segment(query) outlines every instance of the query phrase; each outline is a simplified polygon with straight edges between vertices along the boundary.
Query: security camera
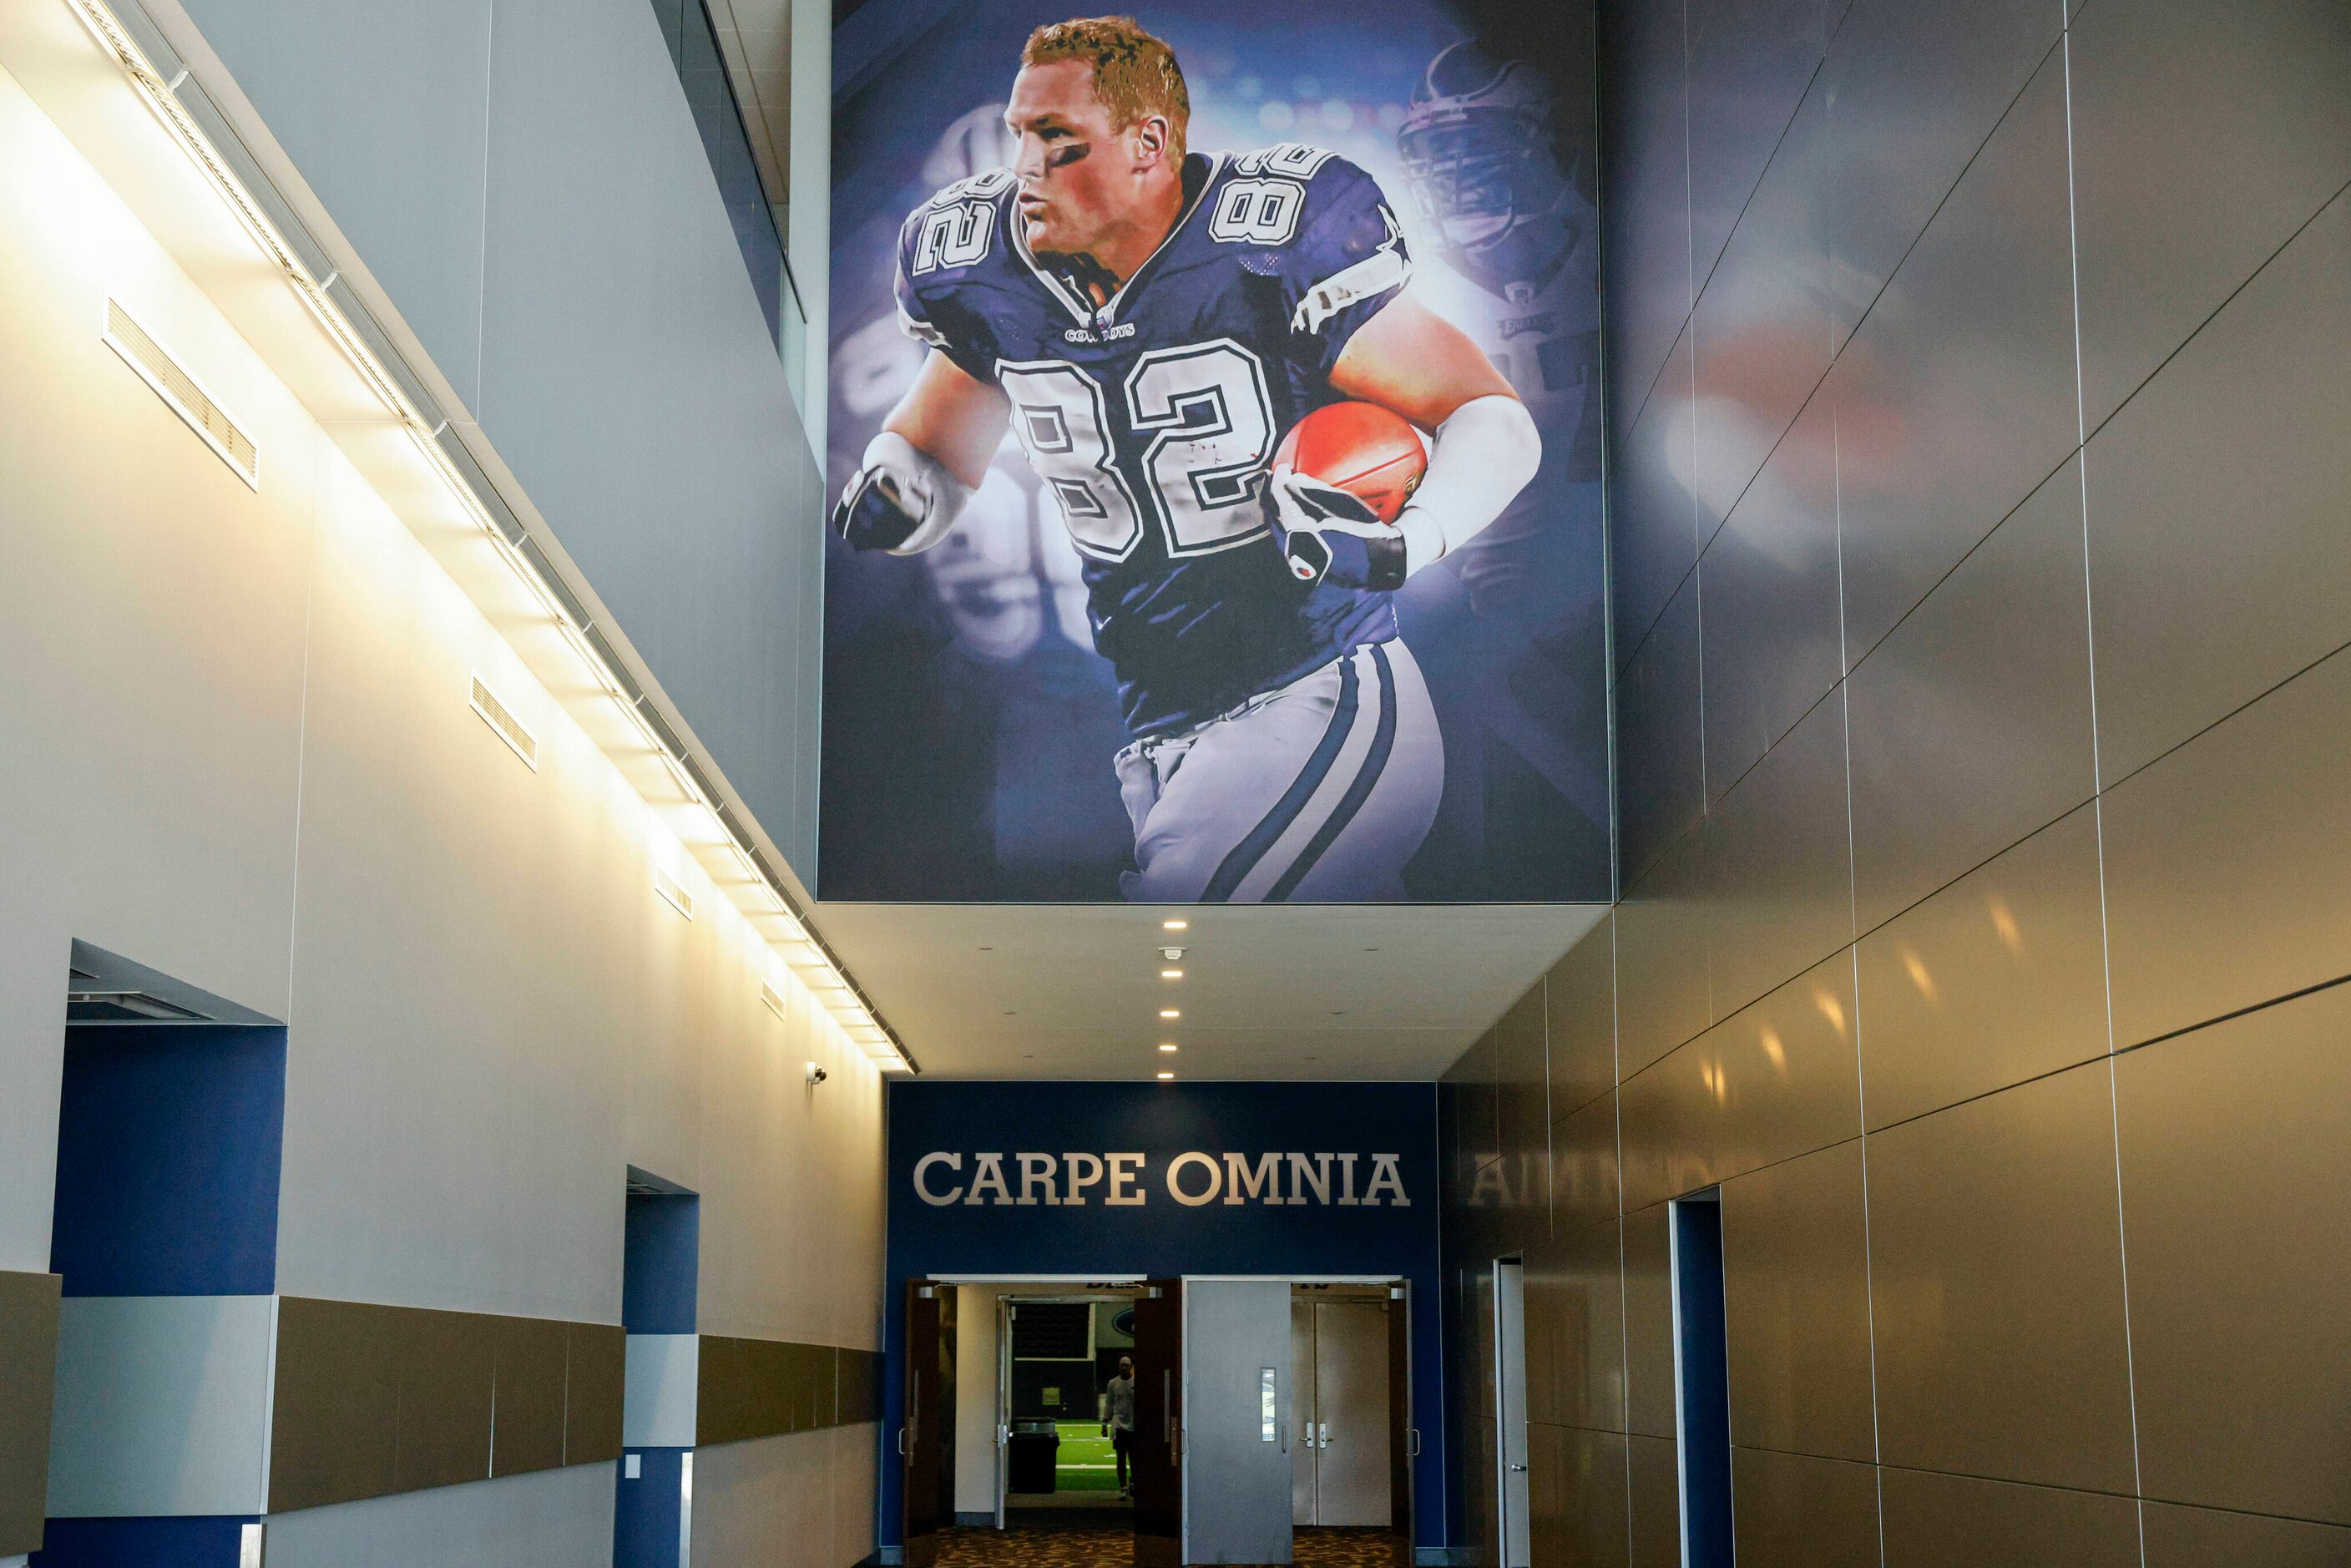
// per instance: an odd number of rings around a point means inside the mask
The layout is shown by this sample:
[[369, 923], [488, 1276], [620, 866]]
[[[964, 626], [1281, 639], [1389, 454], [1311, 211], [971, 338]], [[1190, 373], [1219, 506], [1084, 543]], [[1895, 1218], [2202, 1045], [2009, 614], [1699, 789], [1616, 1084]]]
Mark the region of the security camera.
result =
[[829, 1074], [826, 1069], [814, 1061], [806, 1063], [806, 1082], [812, 1087], [827, 1081]]

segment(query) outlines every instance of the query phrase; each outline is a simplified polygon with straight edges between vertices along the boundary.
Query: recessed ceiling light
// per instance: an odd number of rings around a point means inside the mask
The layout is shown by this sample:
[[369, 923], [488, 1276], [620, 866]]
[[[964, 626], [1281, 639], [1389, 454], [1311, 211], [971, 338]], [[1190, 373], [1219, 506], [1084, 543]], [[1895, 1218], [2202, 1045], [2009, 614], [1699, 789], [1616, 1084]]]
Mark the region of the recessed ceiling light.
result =
[[1179, 1048], [1176, 1043], [1162, 1043], [1157, 1047], [1162, 1053], [1173, 1053], [1177, 1051]]
[[1180, 980], [1184, 976], [1184, 969], [1171, 968], [1162, 968], [1160, 973], [1163, 979], [1169, 980]]
[[1188, 929], [1188, 921], [1181, 918], [1173, 918], [1163, 921], [1163, 928], [1171, 931], [1180, 931]]
[[1176, 1075], [1171, 1071], [1161, 1071], [1156, 1074], [1157, 1079], [1161, 1081], [1172, 1081]]
[[1175, 1019], [1180, 1018], [1180, 1009], [1171, 1008], [1159, 1009], [1159, 1017], [1163, 1019]]

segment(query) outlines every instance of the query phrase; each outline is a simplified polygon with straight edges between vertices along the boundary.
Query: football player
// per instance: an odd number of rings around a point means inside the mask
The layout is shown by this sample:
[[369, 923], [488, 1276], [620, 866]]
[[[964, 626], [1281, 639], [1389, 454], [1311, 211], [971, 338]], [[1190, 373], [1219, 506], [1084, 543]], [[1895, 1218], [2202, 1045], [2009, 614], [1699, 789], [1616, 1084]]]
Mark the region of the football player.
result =
[[[1084, 560], [1093, 642], [1116, 672], [1131, 741], [1114, 763], [1136, 841], [1125, 896], [1148, 903], [1398, 898], [1401, 871], [1428, 830], [1443, 788], [1443, 750], [1425, 683], [1396, 632], [1392, 593], [1499, 516], [1541, 462], [1537, 427], [1510, 385], [1471, 340], [1405, 294], [1411, 263], [1391, 207], [1368, 174], [1324, 150], [1288, 143], [1238, 156], [1187, 150], [1187, 89], [1171, 48], [1127, 18], [1089, 18], [1041, 27], [1028, 39], [1005, 119], [1019, 147], [1016, 164], [950, 184], [907, 218], [894, 281], [904, 327], [931, 350], [835, 507], [835, 523], [853, 548], [913, 554], [946, 538], [1009, 425]], [[1268, 472], [1280, 435], [1311, 410], [1346, 398], [1384, 405], [1432, 436], [1426, 477], [1394, 527], [1311, 476]]]

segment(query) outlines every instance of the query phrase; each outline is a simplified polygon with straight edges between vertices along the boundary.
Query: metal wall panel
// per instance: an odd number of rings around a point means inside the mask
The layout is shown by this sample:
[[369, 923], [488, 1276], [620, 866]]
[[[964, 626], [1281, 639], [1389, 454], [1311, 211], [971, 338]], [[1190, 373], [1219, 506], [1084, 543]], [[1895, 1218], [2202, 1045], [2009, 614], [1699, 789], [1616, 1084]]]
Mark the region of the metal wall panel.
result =
[[1859, 1138], [1726, 1182], [1721, 1196], [1731, 1439], [1741, 1446], [1868, 1462], [1876, 1458], [1863, 1145]]
[[2142, 1511], [2146, 1568], [2339, 1568], [2351, 1559], [2351, 1531], [2321, 1524], [2149, 1502]]
[[2179, 344], [2351, 177], [2351, 12], [2329, 4], [2210, 5], [2206, 0], [2137, 0], [2088, 14], [2071, 39], [2085, 405], [2094, 431]]
[[1693, 276], [1702, 287], [1758, 186], [1824, 55], [1830, 31], [1844, 9], [1844, 0], [1689, 0], [1685, 8], [1688, 89], [1690, 248]]
[[489, 1477], [496, 1360], [491, 1320], [468, 1313], [410, 1309], [402, 1314], [399, 1341], [401, 1364], [395, 1490], [411, 1490], [482, 1480]]
[[1718, 800], [1834, 686], [1843, 671], [1835, 486], [1835, 436], [1833, 402], [1823, 392], [1807, 404], [1709, 546], [1705, 558], [1702, 666], [1706, 772], [1709, 800]]
[[2120, 779], [2351, 639], [2351, 609], [2341, 586], [2351, 574], [2351, 531], [2343, 527], [2342, 499], [2351, 489], [2351, 195], [2337, 200], [2250, 282], [2088, 445], [2090, 558], [2098, 660], [2098, 730], [2105, 777]]
[[1638, 882], [1670, 846], [1702, 819], [1704, 800], [1698, 575], [1687, 577], [1619, 680], [1618, 751], [1620, 873], [1628, 884]]
[[1607, 915], [1551, 969], [1544, 987], [1552, 1115], [1557, 1121], [1615, 1088], [1615, 997], [1614, 915]]
[[1549, 1154], [1550, 1113], [1547, 1070], [1546, 1015], [1543, 983], [1538, 981], [1495, 1025], [1499, 1146], [1516, 1170], [1531, 1177], [1542, 1197], [1550, 1187]]
[[2137, 1504], [2133, 1499], [1888, 1468], [1881, 1473], [1885, 1568], [2141, 1568]]
[[1608, 512], [1613, 635], [1617, 666], [1622, 670], [1643, 646], [1658, 617], [1696, 560], [1697, 520], [1691, 481], [1695, 453], [1690, 339], [1686, 331], [1678, 339], [1625, 438], [1613, 445]]
[[1624, 1295], [1627, 1425], [1631, 1434], [1654, 1438], [1672, 1438], [1677, 1431], [1668, 1209], [1662, 1204], [1626, 1216], [1623, 1224]]
[[1854, 933], [1853, 831], [1849, 823], [1844, 695], [1838, 692], [1813, 710], [1721, 801], [1706, 822], [1709, 879], [1708, 972], [1711, 1004], [1718, 1017], [1727, 1015], [1852, 941]]
[[2116, 1042], [2128, 1045], [2351, 973], [2351, 656], [2338, 654], [2107, 791], [2102, 805]]
[[1868, 1142], [1869, 1228], [1881, 1457], [1886, 1463], [2122, 1492], [2133, 1487], [2131, 1397], [2108, 1068], [2101, 1062], [2034, 1082], [1871, 1135]]
[[1711, 1019], [1708, 986], [1704, 833], [1690, 833], [1671, 849], [1615, 909], [1617, 994], [1617, 1073], [1627, 1079], [1707, 1028]]
[[1661, 1201], [1856, 1135], [1860, 1128], [1851, 959], [1841, 953], [1731, 1018], [1631, 1081], [1620, 1091], [1622, 1178], [1627, 1207]]
[[1739, 1447], [1732, 1453], [1735, 1551], [1740, 1568], [1879, 1568], [1880, 1538], [1877, 1471], [1875, 1466]]
[[[1822, 220], [1823, 189], [1829, 163], [1831, 119], [1825, 88], [1816, 82], [1776, 149], [1768, 138], [1753, 145], [1772, 159], [1710, 279], [1705, 279], [1693, 319], [1696, 457], [1694, 475], [1700, 548], [1705, 548], [1830, 367], [1827, 235]], [[1807, 44], [1800, 27], [1783, 41], [1816, 62], [1819, 37]], [[1774, 23], [1797, 20], [1768, 15], [1779, 6], [1738, 6], [1740, 15]], [[1695, 14], [1703, 5], [1719, 14], [1733, 10], [1731, 0], [1701, 0], [1693, 6], [1693, 48], [1697, 47]], [[1769, 103], [1749, 100], [1750, 112], [1773, 112]], [[1820, 0], [1802, 0], [1816, 19]]]
[[[1857, 661], [1970, 549], [2060, 465], [2077, 442], [2063, 61], [2053, 57], [2038, 73], [1907, 256], [1834, 371], [1838, 408], [1847, 660]], [[1908, 124], [1879, 128], [1907, 170], [1917, 163], [1915, 106]], [[1992, 5], [1944, 5], [1956, 22]], [[1840, 147], [1844, 146], [1850, 99], [1838, 98]], [[1849, 125], [1855, 138], [1870, 131], [1865, 116]], [[1859, 0], [1874, 8], [1896, 0]]]
[[1613, 1218], [1528, 1249], [1525, 1277], [1530, 1409], [1533, 1419], [1583, 1428], [1622, 1431], [1625, 1426], [1625, 1333], [1620, 1223]]
[[2351, 1187], [2351, 987], [2336, 987], [2125, 1054], [2116, 1067], [2142, 1483], [2147, 1495], [2176, 1501], [2351, 1524], [2351, 1475], [2345, 1438], [2351, 1427], [2351, 1252], [2337, 1199]]
[[1617, 1094], [1614, 1092], [1554, 1124], [1552, 1134], [1552, 1178], [1551, 1212], [1553, 1234], [1563, 1235], [1618, 1216], [1621, 1195], [1618, 1165]]
[[1500, 1151], [1497, 1044], [1494, 1030], [1489, 1030], [1474, 1044], [1456, 1066], [1459, 1148], [1468, 1171], [1472, 1174], [1499, 1157]]
[[509, 1317], [488, 1320], [495, 1357], [495, 1407], [491, 1474], [505, 1476], [562, 1466], [566, 1375], [565, 1324], [552, 1320]]
[[1677, 1447], [1670, 1440], [1635, 1435], [1629, 1437], [1630, 1505], [1630, 1562], [1633, 1568], [1682, 1568]]
[[1832, 40], [1823, 74], [1836, 108], [1835, 163], [1828, 185], [1836, 340], [1841, 346], [2058, 38], [2061, 13], [2043, 0], [1855, 0]]
[[1610, 285], [1604, 294], [1612, 404], [1624, 421], [1638, 416], [1665, 356], [1687, 318], [1690, 302], [1687, 88], [1682, 7], [1652, 0], [1605, 0], [1596, 7], [1602, 135], [1607, 150], [1603, 164], [1603, 243]]
[[2103, 914], [2096, 810], [2079, 809], [1867, 936], [1858, 946], [1863, 1093], [1867, 1124], [1873, 1130], [2101, 1055], [2108, 1049]]
[[0, 1553], [29, 1552], [41, 1543], [48, 1485], [52, 1406], [57, 1365], [60, 1280], [57, 1275], [0, 1271]]
[[1861, 930], [1869, 929], [2091, 798], [2096, 790], [2087, 596], [2084, 572], [2080, 466], [2071, 460], [1956, 568], [1853, 673], [1846, 685], [1852, 716], [1852, 801], [1855, 913]]
[[1629, 1476], [1625, 1437], [1620, 1434], [1562, 1428], [1556, 1435], [1559, 1470], [1556, 1483], [1557, 1516], [1550, 1521], [1539, 1514], [1535, 1521], [1536, 1561], [1542, 1563], [1576, 1564], [1578, 1568], [1627, 1568], [1629, 1561]]

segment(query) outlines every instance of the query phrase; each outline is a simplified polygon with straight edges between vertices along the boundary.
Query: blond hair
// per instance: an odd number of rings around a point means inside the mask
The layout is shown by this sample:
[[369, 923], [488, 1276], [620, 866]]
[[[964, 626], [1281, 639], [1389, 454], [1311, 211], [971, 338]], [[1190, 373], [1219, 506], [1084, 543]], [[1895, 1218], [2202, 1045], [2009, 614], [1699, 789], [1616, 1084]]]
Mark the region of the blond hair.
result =
[[1189, 94], [1172, 47], [1128, 16], [1075, 18], [1037, 28], [1025, 43], [1021, 57], [1023, 67], [1042, 66], [1071, 60], [1087, 61], [1092, 68], [1092, 88], [1119, 129], [1125, 129], [1155, 113], [1168, 120], [1170, 155], [1178, 162], [1185, 156]]

